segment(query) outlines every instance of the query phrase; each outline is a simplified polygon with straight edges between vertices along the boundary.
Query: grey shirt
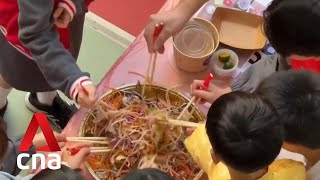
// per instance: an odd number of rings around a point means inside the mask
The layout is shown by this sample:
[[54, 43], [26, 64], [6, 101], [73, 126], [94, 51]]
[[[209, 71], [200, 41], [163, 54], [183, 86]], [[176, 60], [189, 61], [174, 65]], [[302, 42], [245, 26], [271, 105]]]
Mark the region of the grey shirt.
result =
[[286, 59], [281, 57], [279, 54], [273, 54], [275, 55], [267, 56], [251, 66], [250, 68], [243, 73], [238, 76], [234, 81], [231, 86], [232, 91], [254, 92], [262, 81], [269, 76], [277, 71], [286, 70], [288, 70], [290, 67]]
[[[14, 141], [10, 140], [9, 139], [8, 146], [9, 146], [7, 152], [0, 165], [0, 170], [8, 173], [13, 175], [17, 175], [21, 171], [17, 166], [17, 159], [18, 153], [19, 155], [18, 149], [21, 143], [22, 138], [20, 138]], [[30, 157], [35, 151], [34, 146], [32, 145], [28, 152], [26, 152], [30, 154]], [[30, 158], [23, 158], [22, 160], [22, 164], [26, 164], [30, 159]], [[2, 180], [1, 177], [0, 179]]]
[[0, 179], [3, 180], [30, 180], [34, 175], [32, 174], [24, 177], [17, 175], [19, 176], [14, 176], [8, 173], [1, 171], [0, 172]]

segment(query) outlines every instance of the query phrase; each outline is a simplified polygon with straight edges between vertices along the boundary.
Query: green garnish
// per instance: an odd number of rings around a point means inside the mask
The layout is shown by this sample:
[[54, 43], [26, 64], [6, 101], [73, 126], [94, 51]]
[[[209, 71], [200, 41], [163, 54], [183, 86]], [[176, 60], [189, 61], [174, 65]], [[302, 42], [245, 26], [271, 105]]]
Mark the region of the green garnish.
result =
[[228, 70], [233, 68], [234, 67], [234, 63], [229, 61], [229, 62], [224, 63], [223, 68], [223, 69]]

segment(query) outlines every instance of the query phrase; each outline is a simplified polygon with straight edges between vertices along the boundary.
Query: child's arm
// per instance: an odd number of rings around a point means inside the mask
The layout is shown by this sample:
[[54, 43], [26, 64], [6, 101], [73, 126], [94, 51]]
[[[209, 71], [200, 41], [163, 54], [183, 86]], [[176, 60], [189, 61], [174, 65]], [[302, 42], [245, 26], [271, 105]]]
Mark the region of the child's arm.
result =
[[277, 54], [271, 56], [267, 56], [263, 59], [262, 59], [253, 65], [246, 71], [240, 75], [237, 79], [235, 79], [231, 86], [232, 91], [240, 91], [249, 92], [251, 93], [255, 91], [263, 80], [278, 70], [276, 70], [277, 66], [278, 60], [281, 57]]
[[191, 94], [208, 102], [212, 103], [221, 96], [225, 94], [230, 92], [235, 91], [254, 92], [261, 82], [266, 78], [275, 72], [276, 72], [277, 63], [278, 61], [279, 55], [275, 55], [271, 56], [268, 56], [264, 59], [263, 59], [256, 63], [243, 73], [236, 79], [233, 82], [231, 86], [224, 87], [211, 84], [206, 92], [197, 88], [204, 82], [195, 80], [191, 86]]
[[50, 85], [54, 88], [60, 90], [70, 98], [75, 99], [79, 91], [79, 84], [81, 83], [85, 86], [92, 84], [88, 73], [82, 72], [77, 65], [75, 60], [69, 52], [64, 47], [60, 42], [58, 33], [54, 27], [52, 16], [54, 5], [54, 0], [35, 0], [31, 1], [27, 0], [18, 0], [19, 10], [20, 10], [19, 17], [19, 38], [23, 45], [27, 47], [30, 51], [34, 60], [37, 64]]
[[79, 10], [81, 11], [81, 6], [79, 5], [79, 1], [81, 0], [62, 0], [62, 1], [58, 3], [58, 7], [60, 7], [64, 9], [70, 15], [71, 19], [72, 20], [75, 15], [76, 15]]
[[54, 10], [53, 16], [55, 25], [60, 28], [67, 28], [69, 24], [72, 20], [75, 15], [77, 14], [81, 14], [86, 13], [85, 0], [62, 0], [62, 1], [58, 3], [58, 7]]

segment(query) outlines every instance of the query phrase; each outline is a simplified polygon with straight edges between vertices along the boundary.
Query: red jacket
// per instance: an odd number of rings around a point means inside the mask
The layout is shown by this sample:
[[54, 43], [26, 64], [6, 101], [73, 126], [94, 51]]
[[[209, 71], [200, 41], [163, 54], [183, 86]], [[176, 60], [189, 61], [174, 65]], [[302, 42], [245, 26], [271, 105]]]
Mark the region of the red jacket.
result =
[[[9, 43], [20, 52], [30, 59], [34, 60], [47, 81], [51, 87], [62, 91], [68, 96], [74, 100], [78, 91], [78, 84], [91, 83], [88, 73], [82, 72], [79, 67], [78, 67], [74, 58], [68, 50], [70, 46], [69, 28], [63, 29], [59, 29], [54, 26], [52, 15], [57, 7], [63, 7], [68, 11], [72, 18], [78, 12], [82, 17], [87, 10], [87, 7], [93, 0], [0, 0], [0, 33], [2, 32]], [[0, 56], [2, 51], [5, 52], [7, 51], [0, 45]], [[83, 25], [77, 24], [76, 27], [83, 27]], [[72, 32], [76, 35], [83, 36], [74, 32]]]
[[[12, 46], [16, 48], [19, 51], [31, 59], [32, 59], [31, 54], [27, 48], [23, 46], [19, 39], [19, 26], [18, 21], [19, 9], [17, 0], [0, 0], [0, 29]], [[77, 10], [75, 4], [70, 0], [54, 0], [54, 9], [58, 6], [64, 7], [69, 13], [72, 17], [75, 15]], [[61, 29], [56, 27], [56, 28], [60, 35], [60, 40], [66, 49], [69, 49], [70, 45], [69, 39], [69, 28], [65, 29]], [[86, 4], [87, 6], [94, 0], [86, 0]]]

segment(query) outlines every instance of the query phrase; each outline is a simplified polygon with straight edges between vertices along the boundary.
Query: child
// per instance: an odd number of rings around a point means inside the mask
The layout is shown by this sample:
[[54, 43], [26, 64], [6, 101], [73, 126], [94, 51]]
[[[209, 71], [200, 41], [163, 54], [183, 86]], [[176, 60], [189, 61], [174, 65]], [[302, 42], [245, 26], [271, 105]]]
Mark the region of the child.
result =
[[286, 72], [280, 72], [275, 74], [264, 80], [258, 88], [257, 92], [263, 96], [274, 105], [284, 125], [284, 141], [285, 139], [284, 149], [304, 155], [307, 160], [307, 167], [311, 167], [308, 172], [308, 179], [320, 179], [320, 109], [320, 75], [305, 71], [288, 71]]
[[233, 92], [224, 95], [219, 98], [213, 103], [208, 112], [206, 124], [196, 129], [190, 137], [186, 139], [185, 144], [192, 157], [207, 174], [210, 180], [254, 180], [258, 179], [265, 180], [279, 179], [284, 180], [305, 180], [305, 169], [302, 163], [291, 160], [287, 160], [283, 159], [274, 161], [280, 151], [283, 142], [282, 135], [282, 127], [279, 118], [272, 105], [258, 96], [252, 94], [241, 92]]
[[[72, 108], [57, 95], [56, 90], [61, 90], [66, 95], [80, 104], [81, 106], [90, 107], [95, 103], [95, 86], [93, 86], [88, 73], [82, 72], [76, 64], [76, 60], [80, 47], [82, 37], [84, 18], [90, 0], [75, 0], [76, 4], [69, 0], [49, 0], [45, 1], [41, 0], [28, 1], [22, 0], [0, 0], [0, 41], [0, 117], [3, 117], [7, 107], [7, 97], [13, 87], [17, 89], [30, 92], [26, 98], [26, 106], [31, 110], [35, 112], [41, 111], [57, 119], [57, 123], [62, 129], [66, 125], [70, 117], [72, 116], [76, 109]], [[54, 26], [55, 21], [61, 27], [67, 26], [64, 22], [66, 15], [65, 10], [69, 13], [72, 20], [69, 27], [65, 29], [60, 29]], [[54, 13], [54, 10], [59, 10], [59, 12]], [[54, 22], [52, 15], [56, 18]]]
[[[16, 165], [18, 153], [18, 149], [21, 143], [22, 138], [20, 138], [14, 141], [10, 140], [7, 136], [6, 130], [3, 123], [0, 123], [0, 138], [1, 142], [0, 147], [0, 170], [12, 175], [17, 175], [20, 171]], [[33, 142], [28, 153], [32, 155], [33, 154], [35, 149], [39, 148], [47, 144], [47, 143], [44, 136], [41, 132], [40, 134], [36, 134], [33, 140]], [[65, 136], [60, 134], [55, 133], [56, 140], [59, 142], [64, 142], [65, 140]], [[28, 158], [23, 158], [22, 160], [22, 164], [26, 164], [29, 160]], [[3, 121], [0, 117], [0, 122], [4, 122]]]
[[[7, 136], [6, 130], [3, 123], [0, 123], [0, 141], [2, 142], [0, 145], [0, 160], [1, 164], [0, 169], [0, 179], [2, 180], [11, 179], [20, 180], [26, 179], [30, 179], [33, 175], [25, 177], [17, 176], [21, 171], [16, 165], [18, 153], [18, 149], [22, 139], [18, 139], [14, 141], [10, 140]], [[47, 172], [51, 170], [45, 170], [34, 177], [36, 179], [42, 179], [38, 177], [46, 176], [46, 179], [62, 179], [63, 175], [67, 176], [68, 174], [72, 174], [73, 176], [80, 177], [79, 171], [73, 171], [70, 169], [79, 169], [81, 165], [90, 152], [87, 144], [75, 144], [69, 148], [81, 147], [81, 150], [75, 155], [71, 155], [69, 151], [68, 151], [66, 147], [63, 148], [61, 158], [63, 162], [62, 169], [52, 172]], [[33, 140], [32, 145], [27, 153], [30, 153], [30, 158], [22, 158], [22, 165], [26, 164], [30, 159], [32, 154], [35, 152], [35, 149], [45, 146], [47, 143], [44, 136], [41, 132], [40, 134], [36, 134]], [[58, 143], [64, 143], [66, 138], [63, 134], [54, 133], [56, 139]], [[61, 178], [57, 178], [60, 173]], [[0, 122], [4, 122], [3, 121], [0, 117]]]
[[265, 22], [264, 29], [266, 35], [272, 45], [276, 50], [278, 54], [263, 59], [256, 63], [245, 72], [239, 76], [230, 87], [225, 88], [221, 90], [216, 89], [220, 87], [209, 88], [208, 92], [197, 90], [201, 81], [194, 82], [193, 87], [193, 95], [202, 98], [207, 101], [212, 102], [223, 94], [233, 91], [237, 91], [254, 92], [262, 80], [268, 77], [276, 71], [280, 71], [287, 70], [291, 68], [297, 69], [301, 68], [310, 70], [320, 72], [320, 36], [317, 26], [320, 26], [320, 4], [314, 0], [273, 0], [264, 13], [264, 18]]

